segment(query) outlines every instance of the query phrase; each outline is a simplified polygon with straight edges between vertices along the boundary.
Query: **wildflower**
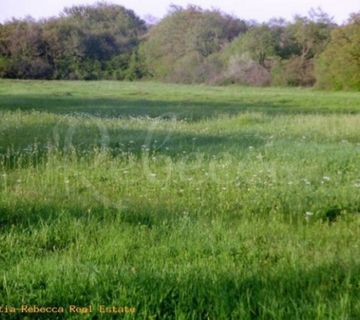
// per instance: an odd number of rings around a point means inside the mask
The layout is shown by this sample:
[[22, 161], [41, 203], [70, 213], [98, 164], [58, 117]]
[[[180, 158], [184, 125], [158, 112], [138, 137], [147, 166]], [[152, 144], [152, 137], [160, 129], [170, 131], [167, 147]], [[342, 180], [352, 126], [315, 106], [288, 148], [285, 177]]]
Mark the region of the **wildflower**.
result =
[[313, 216], [313, 212], [308, 211], [305, 213], [305, 217], [306, 221], [310, 221], [311, 217]]
[[330, 181], [331, 180], [330, 177], [326, 176], [324, 176], [323, 179], [325, 181]]

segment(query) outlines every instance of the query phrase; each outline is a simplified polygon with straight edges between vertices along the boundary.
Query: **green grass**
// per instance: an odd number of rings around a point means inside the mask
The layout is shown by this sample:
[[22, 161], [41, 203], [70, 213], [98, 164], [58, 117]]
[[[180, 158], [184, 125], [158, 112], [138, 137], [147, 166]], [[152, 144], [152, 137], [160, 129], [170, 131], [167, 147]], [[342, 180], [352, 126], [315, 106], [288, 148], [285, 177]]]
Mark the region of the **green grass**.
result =
[[[137, 308], [134, 315], [76, 314], [45, 315], [44, 319], [234, 319], [360, 319], [360, 94], [299, 89], [190, 86], [140, 82], [57, 82], [0, 80], [0, 306], [41, 305], [54, 306], [85, 305], [127, 306]], [[18, 314], [1, 316], [15, 319], [27, 317], [37, 319], [40, 315]]]

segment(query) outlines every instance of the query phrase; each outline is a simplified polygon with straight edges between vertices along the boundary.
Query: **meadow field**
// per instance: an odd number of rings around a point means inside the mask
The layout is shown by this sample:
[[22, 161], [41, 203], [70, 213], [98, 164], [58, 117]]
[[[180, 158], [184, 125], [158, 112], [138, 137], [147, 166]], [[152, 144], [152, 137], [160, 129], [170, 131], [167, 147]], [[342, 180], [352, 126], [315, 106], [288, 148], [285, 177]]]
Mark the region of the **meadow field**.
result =
[[[0, 80], [0, 306], [64, 306], [64, 313], [45, 314], [21, 313], [1, 313], [0, 319], [277, 319], [360, 319], [360, 92], [324, 92], [311, 89], [191, 86], [145, 82], [88, 82]], [[134, 308], [135, 313], [101, 313], [101, 306]], [[72, 305], [93, 307], [90, 313], [75, 313], [68, 308]]]

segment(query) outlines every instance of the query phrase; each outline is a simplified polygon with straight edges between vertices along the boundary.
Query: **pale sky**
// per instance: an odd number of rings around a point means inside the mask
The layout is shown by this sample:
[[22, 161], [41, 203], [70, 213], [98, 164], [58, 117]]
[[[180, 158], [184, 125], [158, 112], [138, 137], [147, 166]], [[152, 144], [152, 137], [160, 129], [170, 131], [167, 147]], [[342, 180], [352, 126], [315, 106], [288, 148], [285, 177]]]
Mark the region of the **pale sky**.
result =
[[[173, 4], [185, 6], [189, 3], [197, 5], [206, 8], [213, 8], [220, 9], [225, 12], [246, 20], [253, 19], [260, 22], [268, 20], [273, 17], [283, 17], [290, 20], [297, 13], [305, 16], [310, 9], [320, 7], [331, 16], [333, 16], [336, 22], [340, 23], [345, 21], [351, 12], [360, 12], [360, 0], [151, 0], [108, 0], [109, 3], [121, 4], [127, 8], [132, 9], [142, 18], [149, 15], [159, 18], [163, 17], [166, 13], [170, 4]], [[77, 4], [92, 4], [97, 2], [97, 0], [0, 0], [0, 22], [3, 22], [13, 17], [20, 18], [30, 15], [36, 18], [55, 16], [65, 7]]]

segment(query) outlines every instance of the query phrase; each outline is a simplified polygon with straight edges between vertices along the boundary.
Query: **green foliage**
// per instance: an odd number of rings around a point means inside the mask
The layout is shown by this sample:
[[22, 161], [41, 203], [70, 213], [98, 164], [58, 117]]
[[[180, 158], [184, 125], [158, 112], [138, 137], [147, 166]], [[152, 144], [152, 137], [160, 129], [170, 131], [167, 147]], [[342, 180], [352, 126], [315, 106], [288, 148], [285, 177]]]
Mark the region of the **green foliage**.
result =
[[[29, 18], [21, 20], [13, 20], [0, 25], [0, 76], [7, 78], [32, 79], [111, 80], [133, 80], [147, 78], [183, 83], [229, 84], [234, 83], [259, 86], [271, 85], [292, 86], [313, 86], [317, 80], [319, 88], [348, 89], [359, 89], [358, 68], [358, 44], [357, 27], [359, 18], [355, 15], [346, 25], [338, 27], [327, 14], [320, 10], [310, 10], [308, 16], [296, 16], [291, 22], [280, 19], [272, 19], [266, 23], [245, 22], [216, 10], [205, 10], [191, 4], [186, 8], [172, 6], [167, 16], [156, 24], [148, 26], [132, 11], [121, 6], [104, 3], [98, 3], [94, 5], [83, 5], [67, 8], [57, 17], [39, 21]], [[332, 33], [332, 44], [328, 43]]]
[[234, 55], [240, 55], [238, 56], [246, 55], [259, 64], [265, 66], [266, 60], [272, 57], [275, 53], [275, 46], [276, 44], [274, 35], [270, 27], [266, 25], [251, 28], [249, 31], [235, 39], [227, 49], [225, 55], [231, 56]]
[[336, 26], [326, 14], [321, 11], [313, 11], [315, 10], [309, 12], [310, 18], [306, 17], [296, 16], [293, 24], [289, 25], [289, 31], [292, 35], [294, 39], [298, 49], [298, 54], [303, 60], [307, 59], [311, 59], [319, 55], [324, 49], [330, 39], [331, 30]]
[[[38, 22], [31, 20], [13, 21], [0, 28], [0, 53], [9, 57], [7, 68], [5, 68], [4, 75], [11, 78], [34, 78], [77, 79], [92, 80], [104, 78], [110, 74], [118, 78], [118, 74], [126, 74], [130, 61], [131, 54], [137, 47], [139, 43], [139, 38], [146, 30], [145, 23], [131, 11], [120, 6], [100, 3], [94, 6], [77, 6], [65, 9], [61, 17]], [[119, 55], [123, 56], [122, 63], [115, 66], [120, 69], [114, 70], [105, 68], [114, 66], [110, 61]]]
[[274, 84], [272, 85], [309, 86], [313, 85], [315, 81], [314, 66], [313, 59], [321, 53], [329, 40], [331, 31], [335, 26], [330, 18], [323, 11], [313, 11], [309, 12], [309, 17], [303, 17], [297, 16], [294, 21], [290, 23], [283, 20], [271, 20], [266, 24], [252, 26], [249, 31], [235, 39], [224, 51], [223, 57], [227, 63], [227, 68], [224, 75], [224, 78], [232, 79], [231, 82], [255, 85]]
[[325, 50], [317, 60], [316, 66], [318, 79], [317, 85], [322, 88], [337, 89], [351, 89], [360, 90], [360, 14], [352, 16], [347, 25], [332, 31], [331, 40]]
[[0, 56], [0, 77], [4, 77], [5, 73], [6, 70], [9, 63], [7, 58], [3, 56]]
[[294, 56], [294, 57], [284, 60], [277, 59], [272, 61], [271, 74], [272, 79], [271, 81], [273, 85], [278, 86], [311, 86], [315, 83], [314, 68], [314, 63], [313, 59], [303, 59], [299, 56]]
[[203, 10], [197, 7], [191, 6], [185, 9], [181, 8], [176, 8], [157, 25], [150, 29], [148, 36], [141, 50], [145, 58], [147, 67], [151, 75], [157, 78], [170, 79], [176, 81], [184, 82], [202, 81], [193, 72], [194, 65], [200, 65], [206, 61], [206, 58], [219, 51], [236, 36], [240, 33], [246, 31], [246, 25], [241, 21], [215, 11]]

